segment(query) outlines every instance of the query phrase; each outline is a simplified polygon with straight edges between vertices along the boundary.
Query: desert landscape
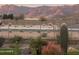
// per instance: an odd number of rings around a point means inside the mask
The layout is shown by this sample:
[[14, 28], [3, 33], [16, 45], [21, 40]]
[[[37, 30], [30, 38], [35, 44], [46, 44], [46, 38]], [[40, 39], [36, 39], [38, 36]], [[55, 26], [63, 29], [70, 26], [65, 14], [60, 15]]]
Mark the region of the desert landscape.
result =
[[[55, 5], [49, 6], [51, 5], [40, 6], [34, 7], [30, 7], [26, 5], [24, 6], [14, 5], [10, 4], [12, 5], [4, 4], [6, 5], [1, 5], [0, 8], [0, 55], [2, 54], [6, 55], [4, 54], [23, 55], [28, 55], [26, 54], [31, 55], [29, 54], [38, 55], [66, 55], [79, 54], [79, 6], [78, 4], [70, 5]], [[10, 52], [7, 52], [8, 51]]]

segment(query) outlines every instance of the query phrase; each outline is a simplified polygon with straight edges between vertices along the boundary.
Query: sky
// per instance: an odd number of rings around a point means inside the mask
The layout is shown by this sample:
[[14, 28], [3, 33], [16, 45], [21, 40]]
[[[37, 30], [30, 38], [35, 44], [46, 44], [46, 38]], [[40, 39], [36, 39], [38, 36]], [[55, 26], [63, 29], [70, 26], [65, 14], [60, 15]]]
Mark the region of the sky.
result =
[[61, 4], [57, 5], [59, 4], [16, 4], [19, 6], [24, 6], [33, 7], [44, 6], [58, 6], [56, 5], [61, 6]]
[[19, 3], [24, 4], [22, 3], [27, 4], [69, 4], [78, 3], [79, 5], [79, 0], [0, 0], [0, 3], [5, 4], [5, 3], [10, 4], [8, 3], [13, 4], [21, 4]]
[[[0, 4], [19, 4], [19, 6], [26, 6], [33, 7], [40, 6], [44, 6], [42, 5], [46, 6], [50, 5], [51, 7], [51, 4], [59, 5], [64, 4], [79, 4], [79, 0], [0, 0]], [[38, 5], [33, 5], [33, 4], [37, 4]], [[45, 4], [47, 5], [44, 5]]]

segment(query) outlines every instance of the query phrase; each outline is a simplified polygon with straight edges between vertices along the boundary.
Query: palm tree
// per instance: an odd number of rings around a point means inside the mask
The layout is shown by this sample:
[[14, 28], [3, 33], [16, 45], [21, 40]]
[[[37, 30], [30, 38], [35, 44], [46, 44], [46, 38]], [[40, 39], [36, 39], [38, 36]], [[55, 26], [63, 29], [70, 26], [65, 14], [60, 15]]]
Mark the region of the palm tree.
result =
[[71, 40], [72, 38], [72, 18], [71, 20]]
[[17, 30], [16, 27], [18, 26], [16, 25], [18, 21], [17, 18], [16, 16], [16, 18], [15, 27], [14, 25], [16, 32], [15, 30], [16, 34], [15, 36], [17, 35], [17, 31], [16, 33]]
[[56, 30], [55, 32], [56, 28], [55, 30], [55, 25], [53, 25], [54, 37], [55, 40], [56, 36]]
[[[2, 22], [0, 20], [0, 27], [2, 24]], [[1, 27], [0, 29], [1, 32]]]
[[41, 35], [41, 26], [43, 22], [47, 21], [48, 20], [44, 17], [41, 17], [39, 21], [40, 21], [40, 37]]
[[53, 30], [54, 26], [51, 22], [50, 24], [48, 25], [52, 27], [52, 31], [54, 32], [54, 28]]
[[9, 23], [8, 26], [8, 40], [9, 38], [9, 34], [10, 30], [9, 26], [11, 26], [11, 23]]
[[55, 22], [53, 22], [53, 26], [52, 24], [54, 35], [54, 40], [55, 38]]
[[55, 40], [55, 28], [54, 24], [50, 25], [53, 27], [54, 38]]

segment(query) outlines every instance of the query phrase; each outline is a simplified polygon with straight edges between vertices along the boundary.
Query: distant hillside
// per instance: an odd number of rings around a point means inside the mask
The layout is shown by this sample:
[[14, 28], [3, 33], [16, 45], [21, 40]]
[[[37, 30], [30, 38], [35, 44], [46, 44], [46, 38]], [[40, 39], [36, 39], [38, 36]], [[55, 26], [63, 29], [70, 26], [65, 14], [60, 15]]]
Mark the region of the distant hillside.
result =
[[71, 5], [57, 6], [46, 6], [32, 7], [19, 6], [13, 5], [4, 5], [0, 7], [0, 13], [2, 14], [7, 13], [20, 14], [24, 14], [29, 17], [36, 17], [45, 16], [49, 17], [62, 16], [71, 14], [78, 13], [79, 11], [79, 5]]

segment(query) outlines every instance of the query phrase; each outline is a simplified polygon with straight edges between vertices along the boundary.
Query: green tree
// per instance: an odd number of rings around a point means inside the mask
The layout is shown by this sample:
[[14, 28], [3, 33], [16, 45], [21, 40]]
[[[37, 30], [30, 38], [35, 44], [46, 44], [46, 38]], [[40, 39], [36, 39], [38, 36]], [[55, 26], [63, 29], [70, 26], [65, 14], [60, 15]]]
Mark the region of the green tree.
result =
[[[35, 54], [40, 55], [41, 53], [42, 46], [45, 45], [45, 41], [43, 41], [40, 37], [36, 39], [31, 39], [30, 45], [31, 49], [32, 49], [32, 54]], [[33, 53], [34, 52], [35, 50], [35, 53]]]
[[10, 42], [14, 43], [19, 44], [23, 38], [18, 36], [16, 36], [10, 40], [12, 41]]
[[15, 49], [15, 53], [16, 55], [22, 53], [20, 51], [19, 44], [23, 38], [18, 36], [16, 36], [10, 39], [11, 41], [11, 43], [15, 44], [10, 46]]
[[7, 14], [3, 14], [2, 19], [8, 19], [8, 18]]
[[0, 47], [2, 47], [5, 41], [5, 38], [1, 37], [0, 38]]
[[60, 33], [60, 43], [62, 50], [65, 55], [67, 54], [68, 44], [68, 29], [66, 24], [64, 22], [61, 26]]
[[3, 14], [2, 20], [3, 19], [14, 19], [14, 15], [12, 14]]
[[9, 14], [8, 17], [8, 19], [14, 19], [14, 15], [13, 14]]

